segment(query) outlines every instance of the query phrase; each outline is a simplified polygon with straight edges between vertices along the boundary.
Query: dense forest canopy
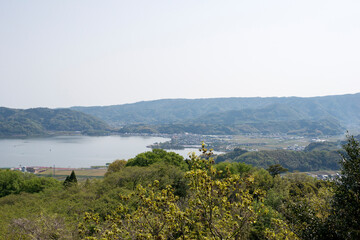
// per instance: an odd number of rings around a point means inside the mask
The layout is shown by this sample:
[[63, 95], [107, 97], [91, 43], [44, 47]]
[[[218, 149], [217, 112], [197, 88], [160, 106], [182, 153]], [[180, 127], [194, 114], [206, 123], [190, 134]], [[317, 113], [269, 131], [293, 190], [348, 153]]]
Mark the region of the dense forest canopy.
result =
[[303, 120], [307, 120], [318, 121], [324, 119], [330, 119], [338, 121], [342, 126], [348, 129], [358, 125], [360, 122], [360, 93], [355, 94], [302, 98], [298, 97], [246, 98], [221, 98], [199, 99], [167, 99], [152, 101], [147, 101], [129, 104], [99, 107], [73, 107], [72, 109], [96, 116], [101, 119], [115, 126], [122, 126], [130, 124], [159, 124], [182, 123], [192, 123], [197, 122], [206, 123], [210, 122], [216, 124], [224, 123], [229, 124], [234, 124], [254, 122], [262, 122], [270, 120], [280, 121]]
[[215, 157], [215, 161], [218, 163], [223, 162], [241, 162], [253, 165], [259, 167], [263, 168], [267, 168], [272, 165], [279, 164], [291, 171], [302, 171], [300, 172], [308, 171], [331, 170], [338, 170], [341, 157], [338, 150], [331, 150], [333, 151], [325, 150], [302, 151], [280, 150], [268, 150], [248, 152], [237, 152], [235, 151], [220, 155]]
[[0, 107], [0, 137], [13, 136], [26, 136], [45, 135], [57, 132], [71, 132], [78, 131], [85, 134], [101, 134], [109, 130], [109, 126], [104, 122], [92, 116], [79, 112], [67, 109], [59, 109], [37, 108], [23, 110]]
[[292, 121], [268, 121], [238, 124], [217, 124], [215, 120], [214, 123], [183, 123], [147, 125], [143, 124], [127, 125], [118, 130], [119, 133], [152, 133], [175, 134], [188, 133], [204, 135], [231, 135], [254, 134], [261, 134], [265, 135], [272, 134], [279, 134], [303, 136], [337, 135], [342, 134], [344, 130], [336, 121], [328, 120], [321, 120], [317, 121], [307, 120], [294, 120]]

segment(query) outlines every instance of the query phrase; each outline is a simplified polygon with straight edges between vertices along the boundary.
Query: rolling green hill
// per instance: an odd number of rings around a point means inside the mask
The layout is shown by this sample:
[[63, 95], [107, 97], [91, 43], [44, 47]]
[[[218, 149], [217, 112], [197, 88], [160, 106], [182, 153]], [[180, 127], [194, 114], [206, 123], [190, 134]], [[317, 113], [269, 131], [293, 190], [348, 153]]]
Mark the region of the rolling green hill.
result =
[[55, 109], [41, 108], [27, 109], [25, 110], [0, 107], [0, 137], [19, 136], [32, 136], [52, 134], [58, 132], [71, 132], [78, 131], [85, 134], [100, 134], [109, 130], [109, 126], [102, 121], [92, 116], [79, 112], [67, 109]]
[[213, 134], [276, 133], [311, 135], [333, 135], [343, 133], [345, 129], [360, 129], [360, 93], [355, 94], [305, 98], [294, 97], [248, 98], [224, 98], [202, 99], [169, 99], [141, 102], [129, 104], [99, 107], [73, 107], [72, 109], [80, 111], [97, 117], [116, 127], [124, 127], [120, 132], [157, 133], [176, 133], [187, 132], [205, 134]]
[[276, 122], [293, 121], [305, 119], [310, 120], [321, 120], [326, 118], [336, 121], [336, 119], [330, 114], [325, 111], [318, 111], [312, 114], [310, 114], [303, 110], [298, 110], [297, 108], [283, 104], [272, 104], [261, 108], [238, 110], [232, 110], [219, 113], [212, 113], [203, 115], [191, 121], [202, 123], [213, 123], [215, 122], [221, 124], [234, 124], [267, 122], [268, 121]]
[[[72, 109], [80, 111], [97, 117], [115, 126], [122, 126], [130, 124], [153, 124], [176, 123], [182, 122], [186, 120], [192, 120], [209, 115], [226, 115], [228, 111], [240, 111], [243, 116], [247, 114], [249, 118], [261, 118], [270, 112], [273, 117], [289, 120], [310, 119], [317, 120], [331, 117], [339, 121], [343, 126], [358, 125], [360, 122], [360, 93], [353, 94], [319, 97], [302, 98], [296, 97], [276, 97], [262, 98], [258, 97], [252, 98], [221, 98], [199, 99], [167, 99], [151, 101], [146, 101], [130, 104], [96, 107], [73, 107]], [[261, 112], [255, 111], [261, 109], [268, 112], [261, 115]]]
[[119, 130], [119, 133], [166, 133], [170, 134], [181, 133], [190, 133], [206, 135], [225, 135], [258, 134], [271, 134], [276, 133], [294, 135], [310, 136], [329, 135], [335, 135], [343, 133], [342, 127], [336, 122], [325, 120], [318, 121], [304, 120], [294, 120], [292, 121], [274, 121], [238, 124], [218, 124], [204, 123], [206, 124], [198, 123], [188, 123], [160, 124], [152, 125], [138, 124], [125, 126]]
[[[279, 164], [291, 171], [307, 171], [330, 170], [338, 170], [341, 157], [339, 153], [341, 150], [337, 144], [325, 142], [326, 143], [310, 144], [305, 151], [277, 150], [268, 150], [248, 152], [237, 148], [230, 152], [216, 156], [215, 160], [217, 163], [224, 162], [241, 162], [258, 167], [265, 168], [275, 164]], [[320, 144], [322, 148], [319, 148]]]

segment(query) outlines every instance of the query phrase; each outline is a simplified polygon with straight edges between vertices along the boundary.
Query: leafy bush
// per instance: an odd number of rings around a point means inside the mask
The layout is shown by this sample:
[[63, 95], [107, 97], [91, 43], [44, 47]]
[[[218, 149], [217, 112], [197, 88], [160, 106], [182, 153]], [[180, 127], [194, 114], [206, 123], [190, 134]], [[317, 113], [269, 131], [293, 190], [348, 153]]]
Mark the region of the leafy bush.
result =
[[27, 173], [23, 173], [19, 171], [4, 170], [0, 170], [0, 197], [6, 196], [10, 194], [17, 194], [21, 192], [35, 193], [43, 190], [47, 188], [60, 186], [60, 182], [52, 178], [48, 178], [38, 177], [32, 174]]

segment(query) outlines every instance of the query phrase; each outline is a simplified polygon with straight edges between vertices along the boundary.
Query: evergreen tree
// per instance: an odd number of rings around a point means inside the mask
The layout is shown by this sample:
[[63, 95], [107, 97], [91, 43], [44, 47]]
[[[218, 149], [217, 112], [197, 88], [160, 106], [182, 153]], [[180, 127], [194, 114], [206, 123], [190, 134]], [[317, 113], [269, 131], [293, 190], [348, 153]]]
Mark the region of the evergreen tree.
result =
[[335, 182], [335, 192], [333, 204], [333, 213], [331, 217], [332, 222], [335, 232], [333, 236], [334, 239], [360, 239], [360, 146], [359, 141], [356, 141], [353, 136], [348, 136], [347, 142], [342, 148], [346, 151], [342, 155], [342, 161], [340, 162], [341, 168], [341, 175]]
[[67, 187], [71, 185], [77, 185], [77, 180], [74, 170], [73, 170], [70, 175], [71, 176], [67, 176], [63, 184], [66, 188]]

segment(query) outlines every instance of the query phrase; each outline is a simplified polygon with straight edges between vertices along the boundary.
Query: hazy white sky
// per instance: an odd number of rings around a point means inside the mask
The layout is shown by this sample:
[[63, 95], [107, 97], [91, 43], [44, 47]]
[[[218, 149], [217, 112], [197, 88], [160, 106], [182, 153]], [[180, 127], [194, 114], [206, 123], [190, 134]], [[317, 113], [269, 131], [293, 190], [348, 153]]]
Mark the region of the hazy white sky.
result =
[[38, 107], [65, 107], [77, 105], [110, 105], [165, 98], [243, 97], [268, 96], [319, 96], [360, 92], [360, 1], [306, 0], [259, 1], [223, 0], [214, 1], [188, 0], [99, 1], [83, 0], [33, 1], [0, 0], [0, 106], [21, 108]]

